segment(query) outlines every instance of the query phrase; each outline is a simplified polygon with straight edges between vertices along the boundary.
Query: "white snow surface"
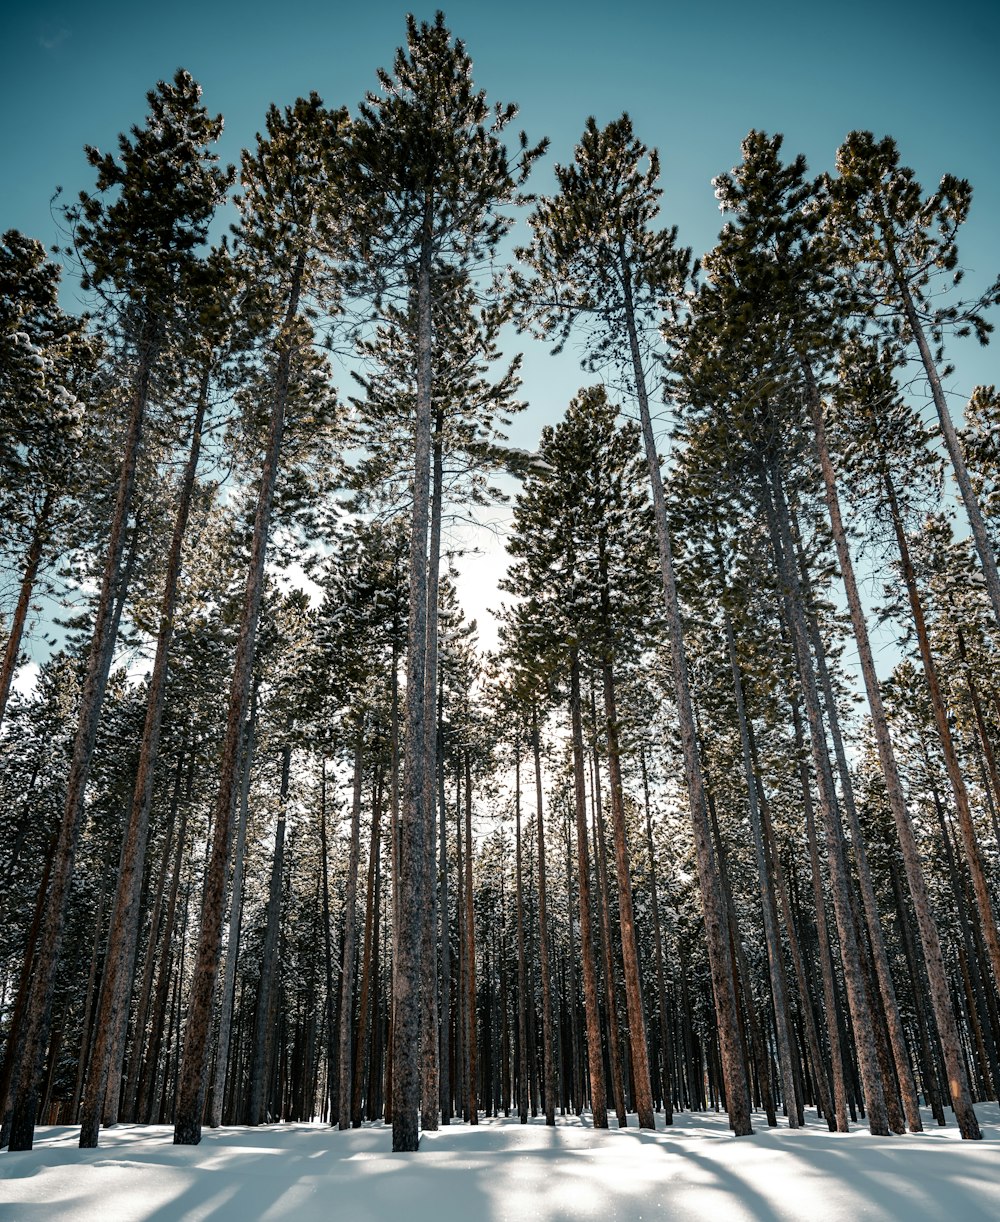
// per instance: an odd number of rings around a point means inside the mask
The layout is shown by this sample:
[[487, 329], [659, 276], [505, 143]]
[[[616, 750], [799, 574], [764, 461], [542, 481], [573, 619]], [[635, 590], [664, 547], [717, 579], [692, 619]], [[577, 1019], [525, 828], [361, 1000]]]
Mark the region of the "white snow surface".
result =
[[993, 1222], [1000, 1217], [1000, 1109], [995, 1105], [977, 1105], [985, 1140], [962, 1143], [953, 1122], [941, 1129], [926, 1114], [924, 1134], [874, 1139], [860, 1123], [850, 1134], [832, 1134], [811, 1114], [804, 1130], [768, 1129], [762, 1116], [755, 1117], [755, 1135], [737, 1139], [730, 1135], [724, 1114], [679, 1114], [671, 1128], [652, 1131], [593, 1131], [588, 1118], [560, 1118], [548, 1130], [540, 1117], [523, 1126], [514, 1118], [482, 1119], [477, 1127], [458, 1123], [424, 1135], [417, 1154], [392, 1154], [390, 1130], [380, 1123], [344, 1133], [314, 1123], [206, 1129], [199, 1147], [173, 1146], [171, 1127], [124, 1125], [102, 1131], [100, 1149], [79, 1151], [77, 1126], [41, 1127], [32, 1152], [0, 1153], [0, 1218], [5, 1222], [167, 1222], [343, 1219], [347, 1222], [515, 1222], [712, 1219], [728, 1222], [840, 1221]]

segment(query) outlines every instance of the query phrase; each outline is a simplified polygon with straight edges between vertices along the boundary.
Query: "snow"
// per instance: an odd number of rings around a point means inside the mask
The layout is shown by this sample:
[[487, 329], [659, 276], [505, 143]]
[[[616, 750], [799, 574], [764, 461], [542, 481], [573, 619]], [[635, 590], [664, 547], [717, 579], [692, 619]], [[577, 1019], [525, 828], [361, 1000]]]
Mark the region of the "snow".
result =
[[729, 1134], [724, 1115], [679, 1114], [671, 1130], [595, 1132], [587, 1119], [558, 1118], [554, 1131], [537, 1119], [522, 1127], [515, 1119], [482, 1120], [476, 1128], [459, 1123], [423, 1136], [419, 1154], [391, 1154], [391, 1132], [381, 1124], [341, 1133], [321, 1125], [301, 1124], [207, 1130], [199, 1147], [174, 1147], [170, 1127], [125, 1125], [101, 1132], [101, 1149], [79, 1151], [77, 1127], [39, 1128], [33, 1152], [0, 1154], [0, 1217], [6, 1222], [139, 1222], [243, 1222], [289, 1218], [304, 1222], [335, 1217], [357, 1222], [466, 1222], [525, 1222], [715, 1218], [728, 1222], [784, 1222], [807, 1217], [822, 1222], [890, 1220], [970, 1222], [1000, 1218], [1000, 1109], [994, 1104], [977, 1106], [985, 1140], [962, 1143], [953, 1124], [940, 1129], [925, 1115], [926, 1133], [873, 1139], [861, 1125], [848, 1134], [832, 1134], [811, 1115], [804, 1130], [768, 1130], [762, 1117], [755, 1118], [755, 1136], [737, 1139]]

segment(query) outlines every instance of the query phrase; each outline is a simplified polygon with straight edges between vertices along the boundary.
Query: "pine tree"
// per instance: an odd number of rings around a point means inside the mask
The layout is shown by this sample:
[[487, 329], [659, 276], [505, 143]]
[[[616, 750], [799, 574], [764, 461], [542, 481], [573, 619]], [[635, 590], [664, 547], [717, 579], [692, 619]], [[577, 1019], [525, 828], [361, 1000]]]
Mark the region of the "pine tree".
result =
[[[250, 556], [231, 684], [219, 782], [214, 808], [212, 845], [202, 904], [200, 929], [187, 1018], [174, 1131], [174, 1144], [199, 1144], [205, 1097], [212, 1009], [220, 955], [225, 886], [239, 773], [239, 754], [248, 703], [270, 525], [290, 393], [312, 339], [303, 312], [317, 275], [319, 233], [327, 229], [322, 209], [338, 192], [346, 113], [327, 110], [315, 93], [281, 113], [273, 106], [268, 114], [267, 138], [259, 137], [256, 152], [244, 154], [242, 170], [241, 224], [237, 254], [256, 293], [249, 304], [259, 320], [270, 379], [270, 406], [266, 442], [258, 487]], [[336, 213], [328, 221], [336, 232]]]
[[38, 1089], [70, 884], [101, 705], [112, 660], [114, 604], [124, 602], [122, 579], [127, 520], [132, 507], [138, 451], [157, 356], [183, 319], [196, 251], [205, 241], [207, 227], [230, 182], [230, 172], [218, 169], [208, 147], [221, 134], [222, 118], [211, 118], [200, 104], [200, 89], [189, 74], [180, 69], [171, 84], [161, 82], [148, 96], [150, 111], [147, 126], [119, 139], [119, 158], [87, 148], [88, 161], [97, 169], [97, 195], [85, 196], [71, 215], [77, 248], [85, 262], [84, 289], [94, 289], [121, 313], [121, 325], [135, 359], [127, 433], [85, 683], [63, 817], [51, 877], [46, 917], [21, 1040], [20, 1075], [14, 1092], [10, 1139], [11, 1149], [31, 1149]]
[[522, 133], [519, 156], [512, 159], [499, 135], [517, 113], [513, 106], [491, 108], [471, 80], [471, 61], [461, 40], [453, 40], [440, 12], [432, 25], [407, 17], [407, 47], [397, 50], [392, 72], [379, 71], [380, 92], [367, 95], [353, 131], [356, 212], [353, 231], [357, 246], [357, 282], [372, 292], [377, 304], [396, 296], [416, 318], [417, 349], [414, 427], [404, 788], [399, 845], [399, 911], [411, 914], [394, 929], [393, 1142], [395, 1150], [416, 1150], [420, 1091], [418, 1057], [423, 923], [430, 919], [431, 907], [423, 903], [432, 816], [426, 809], [425, 748], [433, 693], [427, 691], [428, 564], [433, 403], [440, 373], [434, 370], [433, 316], [440, 268], [464, 269], [490, 256], [510, 223], [501, 210], [511, 202], [535, 155]]
[[514, 277], [526, 324], [564, 341], [576, 323], [588, 326], [589, 366], [610, 366], [624, 381], [637, 406], [650, 481], [690, 811], [696, 838], [698, 869], [721, 1039], [727, 1102], [734, 1131], [740, 1136], [752, 1132], [746, 1077], [738, 1035], [735, 992], [725, 930], [726, 916], [713, 856], [704, 787], [699, 761], [661, 468], [650, 413], [648, 379], [653, 356], [648, 343], [649, 330], [657, 325], [661, 299], [678, 293], [685, 277], [689, 253], [676, 248], [676, 231], [652, 229], [658, 210], [658, 157], [634, 137], [630, 119], [625, 114], [602, 130], [589, 118], [572, 165], [555, 167], [560, 194], [539, 200], [532, 216], [533, 244], [518, 254], [531, 271]]

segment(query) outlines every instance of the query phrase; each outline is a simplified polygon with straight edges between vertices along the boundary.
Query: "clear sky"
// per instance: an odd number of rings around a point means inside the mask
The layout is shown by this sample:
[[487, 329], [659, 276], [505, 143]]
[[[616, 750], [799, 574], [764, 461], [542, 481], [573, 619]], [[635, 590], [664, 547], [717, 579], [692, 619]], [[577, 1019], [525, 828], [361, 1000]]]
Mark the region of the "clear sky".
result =
[[[975, 187], [973, 211], [961, 249], [970, 289], [983, 288], [1000, 270], [1000, 2], [911, 0], [848, 0], [824, 5], [780, 0], [694, 4], [670, 0], [558, 3], [524, 0], [493, 4], [456, 0], [444, 7], [450, 29], [467, 42], [477, 82], [493, 100], [516, 101], [529, 137], [552, 139], [550, 155], [531, 181], [536, 191], [548, 188], [552, 161], [568, 161], [589, 113], [604, 123], [628, 109], [639, 137], [662, 152], [665, 223], [678, 224], [681, 239], [699, 254], [713, 244], [720, 220], [709, 179], [738, 161], [740, 140], [751, 127], [784, 132], [786, 153], [804, 152], [813, 171], [831, 167], [836, 148], [849, 129], [865, 128], [897, 138], [903, 159], [930, 188], [945, 171], [969, 178]], [[262, 125], [266, 107], [317, 90], [328, 104], [355, 106], [404, 37], [404, 13], [413, 6], [384, 0], [272, 0], [268, 3], [187, 0], [147, 5], [122, 0], [30, 5], [12, 0], [0, 24], [0, 229], [19, 228], [50, 243], [58, 237], [48, 202], [57, 183], [71, 196], [93, 182], [81, 146], [113, 147], [117, 133], [144, 119], [145, 91], [183, 65], [203, 84], [205, 105], [226, 117], [223, 158], [233, 161]], [[569, 396], [585, 379], [568, 359], [553, 363], [543, 350], [528, 350], [523, 394], [530, 404], [511, 439], [533, 448], [542, 424], [559, 418]], [[959, 367], [952, 383], [958, 409], [974, 383], [1000, 381], [996, 344], [982, 354], [971, 344], [955, 351]], [[433, 8], [413, 8], [420, 19], [432, 20]]]

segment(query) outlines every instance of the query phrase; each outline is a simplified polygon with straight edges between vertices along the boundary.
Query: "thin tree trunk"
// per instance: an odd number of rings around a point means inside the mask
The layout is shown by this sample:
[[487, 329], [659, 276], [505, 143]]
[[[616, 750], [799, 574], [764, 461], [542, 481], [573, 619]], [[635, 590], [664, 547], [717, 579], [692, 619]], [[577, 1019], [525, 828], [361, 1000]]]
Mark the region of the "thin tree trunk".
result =
[[643, 783], [645, 823], [650, 876], [651, 905], [652, 909], [660, 1030], [661, 1054], [661, 1091], [665, 1124], [673, 1124], [672, 1089], [674, 1072], [668, 1016], [662, 931], [659, 904], [656, 862], [653, 835], [648, 777], [644, 753], [640, 750], [640, 760]]
[[344, 930], [340, 1000], [341, 1020], [339, 1046], [340, 1073], [338, 1125], [341, 1130], [349, 1128], [351, 1123], [352, 1088], [354, 1068], [352, 1061], [352, 1024], [355, 978], [355, 959], [357, 886], [360, 852], [360, 816], [362, 797], [365, 719], [364, 714], [359, 713], [354, 758], [354, 775], [347, 875], [345, 888], [343, 918]]
[[24, 628], [43, 551], [48, 540], [50, 517], [56, 499], [53, 491], [49, 489], [46, 493], [35, 524], [25, 561], [18, 598], [7, 639], [2, 663], [0, 667], [0, 726], [2, 726], [14, 674], [16, 670]]
[[987, 590], [998, 626], [1000, 626], [1000, 576], [994, 551], [980, 505], [972, 487], [960, 441], [952, 420], [936, 365], [906, 279], [893, 254], [890, 259], [906, 318], [920, 355], [930, 387], [940, 426], [983, 569]]
[[660, 464], [654, 437], [634, 313], [630, 265], [622, 249], [622, 279], [627, 330], [656, 527], [679, 730], [694, 837], [699, 882], [708, 947], [709, 962], [718, 1025], [727, 1103], [732, 1131], [738, 1136], [752, 1134], [747, 1076], [740, 1046], [735, 987], [728, 947], [726, 913], [712, 851], [701, 766], [698, 753], [688, 670], [683, 640], [683, 627], [676, 583]]
[[552, 1127], [555, 1123], [555, 1105], [556, 1085], [554, 1064], [550, 954], [547, 909], [546, 857], [539, 730], [536, 704], [532, 702], [531, 710], [532, 726], [532, 741], [535, 782], [537, 837], [539, 912], [539, 946], [543, 1017], [543, 1065], [546, 1124]]
[[477, 1080], [477, 1032], [475, 930], [473, 892], [472, 792], [471, 785], [471, 764], [469, 751], [465, 750], [465, 818], [466, 840], [465, 869], [466, 893], [467, 983], [466, 1023], [469, 1075], [467, 1086], [469, 1123], [478, 1125]]
[[321, 764], [320, 791], [320, 835], [322, 875], [322, 915], [326, 985], [327, 1085], [326, 1103], [329, 1107], [330, 1125], [336, 1124], [339, 1118], [336, 1114], [335, 1102], [336, 1084], [340, 1080], [335, 1035], [335, 1010], [333, 964], [330, 927], [331, 923], [329, 893], [329, 874], [326, 811], [326, 762], [324, 757]]
[[257, 689], [256, 683], [252, 688], [249, 719], [246, 726], [241, 765], [242, 771], [239, 820], [237, 830], [230, 904], [230, 917], [220, 1005], [219, 1033], [216, 1056], [214, 1080], [209, 1112], [209, 1127], [216, 1128], [221, 1126], [232, 1025], [236, 973], [241, 931], [244, 869], [250, 786], [255, 745]]
[[913, 617], [926, 681], [947, 770], [953, 793], [980, 921], [996, 986], [1000, 988], [1000, 941], [975, 828], [967, 789], [948, 722], [947, 709], [940, 689], [908, 547], [893, 483], [890, 475], [884, 470], [883, 477], [900, 555], [901, 566]]
[[930, 993], [940, 1042], [947, 1069], [952, 1105], [963, 1139], [981, 1139], [981, 1132], [973, 1109], [964, 1070], [956, 1018], [952, 1004], [937, 926], [930, 903], [913, 826], [906, 804], [876, 672], [871, 645], [842, 518], [834, 470], [827, 443], [821, 402], [811, 369], [804, 364], [810, 413], [824, 484], [825, 499], [847, 599], [887, 795], [896, 830], [930, 984]]
[[574, 765], [574, 784], [581, 950], [580, 954], [584, 989], [584, 1003], [592, 1114], [594, 1128], [608, 1128], [606, 1096], [602, 1059], [596, 971], [591, 920], [590, 870], [586, 821], [586, 803], [579, 659], [575, 647], [571, 651], [570, 686], [570, 704]]
[[261, 955], [261, 971], [256, 1011], [247, 1123], [253, 1126], [266, 1122], [272, 1097], [269, 1092], [270, 1083], [267, 1072], [267, 1053], [278, 967], [278, 941], [280, 925], [287, 799], [291, 756], [291, 746], [287, 743], [282, 752], [280, 793], [268, 897], [265, 934]]
[[138, 457], [155, 352], [151, 321], [147, 320], [139, 344], [139, 363], [132, 391], [128, 427], [109, 535], [101, 588], [96, 612], [67, 785], [65, 802], [51, 871], [47, 907], [26, 1007], [23, 1034], [19, 1035], [21, 1052], [11, 1096], [13, 1102], [9, 1146], [12, 1151], [31, 1149], [40, 1082], [51, 1014], [51, 1009], [76, 853], [82, 826], [85, 795], [97, 735], [98, 723], [113, 657], [117, 619], [125, 600], [127, 583], [123, 570], [127, 519], [132, 507]]
[[190, 512], [210, 383], [210, 366], [207, 362], [200, 381], [188, 457], [181, 482], [163, 588], [157, 642], [147, 698], [146, 714], [140, 746], [138, 769], [130, 808], [100, 994], [96, 1043], [87, 1078], [81, 1118], [80, 1148], [96, 1148], [102, 1112], [112, 1125], [117, 1120], [121, 1067], [124, 1058], [129, 999], [132, 987], [139, 927], [141, 886], [165, 695], [169, 653], [172, 640], [183, 545]]
[[439, 405], [435, 413], [432, 453], [432, 485], [427, 573], [427, 610], [423, 740], [424, 895], [430, 899], [432, 910], [422, 924], [421, 1053], [421, 1128], [432, 1131], [439, 1127], [439, 1014], [438, 1003], [436, 847], [437, 718], [434, 713], [438, 684], [438, 596], [443, 498], [443, 411]]
[[744, 699], [742, 678], [729, 613], [724, 607], [723, 613], [727, 647], [732, 675], [747, 791], [748, 807], [759, 876], [759, 889], [765, 934], [783, 1094], [789, 1127], [798, 1128], [798, 1115], [792, 1059], [791, 1037], [788, 1030], [786, 988], [778, 921], [763, 837], [757, 791], [747, 725], [748, 721]]
[[[522, 870], [520, 758], [520, 741], [515, 743], [515, 889], [518, 979], [518, 1046], [519, 1050], [517, 1092], [519, 1119], [521, 1124], [526, 1124], [528, 1119], [527, 1028], [527, 975], [525, 957]], [[515, 733], [519, 734], [519, 726]]]
[[[607, 857], [601, 791], [601, 779], [595, 729], [592, 775], [592, 814], [597, 902], [601, 917], [600, 937], [604, 967], [605, 999], [608, 1035], [607, 1046], [608, 1064], [618, 1128], [626, 1128], [628, 1123], [621, 1061], [621, 1041], [615, 992], [616, 987], [615, 964], [611, 924]], [[591, 707], [592, 721], [596, 726], [596, 712], [592, 696]]]
[[380, 764], [377, 770], [370, 834], [361, 982], [358, 1012], [358, 1026], [354, 1059], [354, 1078], [351, 1105], [351, 1117], [352, 1127], [359, 1128], [362, 1122], [362, 1090], [364, 1083], [365, 1055], [371, 1023], [370, 1007], [372, 988], [374, 939], [377, 917], [375, 887], [379, 842], [379, 837], [382, 797], [382, 769]]
[[293, 325], [297, 315], [305, 267], [305, 253], [298, 254], [293, 267], [287, 308], [278, 346], [278, 357], [266, 452], [260, 480], [247, 578], [231, 683], [217, 797], [214, 808], [214, 831], [202, 903], [201, 924], [189, 998], [182, 1062], [180, 1068], [174, 1130], [174, 1144], [199, 1144], [207, 1080], [212, 1012], [220, 957], [225, 897], [239, 769], [240, 742], [248, 704], [274, 492], [285, 421], [293, 348]]
[[419, 1116], [421, 1097], [420, 1054], [420, 1002], [424, 924], [430, 918], [425, 909], [424, 879], [426, 868], [424, 793], [426, 692], [425, 688], [428, 604], [428, 541], [433, 380], [431, 295], [432, 289], [431, 229], [433, 201], [429, 192], [424, 206], [423, 227], [417, 271], [417, 313], [418, 347], [416, 409], [414, 428], [414, 469], [409, 568], [409, 617], [407, 637], [407, 663], [404, 795], [400, 821], [398, 890], [399, 906], [394, 911], [395, 942], [394, 969], [393, 1080], [393, 1152], [417, 1151], [419, 1143]]

